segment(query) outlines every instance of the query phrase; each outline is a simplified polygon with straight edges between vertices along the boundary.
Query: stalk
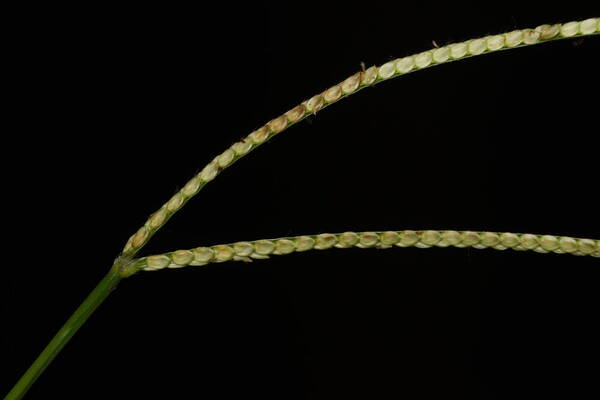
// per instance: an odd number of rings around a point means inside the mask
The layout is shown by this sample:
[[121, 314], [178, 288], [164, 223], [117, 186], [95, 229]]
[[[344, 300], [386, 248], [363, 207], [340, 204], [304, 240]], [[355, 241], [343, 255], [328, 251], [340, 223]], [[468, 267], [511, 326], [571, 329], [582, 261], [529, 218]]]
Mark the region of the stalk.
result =
[[116, 265], [110, 271], [100, 282], [57, 333], [42, 352], [8, 394], [4, 400], [14, 400], [21, 399], [27, 392], [31, 386], [43, 372], [72, 337], [88, 319], [97, 308], [108, 296], [115, 288], [122, 278]]

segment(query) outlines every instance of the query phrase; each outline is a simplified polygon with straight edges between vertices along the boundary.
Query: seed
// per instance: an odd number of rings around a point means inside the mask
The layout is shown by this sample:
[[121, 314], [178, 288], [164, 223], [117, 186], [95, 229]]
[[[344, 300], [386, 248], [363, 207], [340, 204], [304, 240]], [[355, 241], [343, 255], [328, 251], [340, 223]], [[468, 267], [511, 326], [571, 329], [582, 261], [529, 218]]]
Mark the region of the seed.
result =
[[362, 73], [361, 80], [361, 85], [366, 86], [370, 85], [375, 82], [376, 79], [378, 74], [378, 70], [376, 66], [372, 66]]
[[393, 245], [397, 244], [400, 240], [400, 236], [398, 232], [393, 231], [389, 231], [381, 234], [381, 240], [382, 244], [390, 246]]
[[187, 250], [179, 250], [172, 253], [171, 258], [172, 256], [172, 261], [177, 264], [182, 266], [187, 265], [193, 260], [194, 256], [192, 252]]
[[467, 44], [464, 42], [460, 42], [462, 43], [458, 43], [450, 45], [450, 53], [453, 59], [458, 59], [464, 57], [467, 53]]
[[182, 206], [184, 198], [183, 197], [181, 193], [176, 193], [169, 201], [167, 204], [167, 210], [171, 212], [175, 212]]
[[418, 234], [414, 231], [410, 230], [405, 230], [400, 233], [400, 242], [396, 245], [402, 247], [407, 247], [412, 246], [418, 242], [419, 238]]
[[227, 149], [226, 151], [221, 154], [218, 158], [218, 163], [219, 167], [224, 168], [225, 168], [231, 164], [235, 157], [235, 152], [231, 149]]
[[254, 246], [249, 242], [239, 242], [234, 244], [234, 250], [235, 254], [242, 257], [246, 257], [251, 255], [255, 250], [254, 251]]
[[276, 248], [275, 253], [278, 254], [289, 254], [295, 251], [295, 245], [293, 241], [286, 239], [281, 239], [276, 242]]
[[415, 67], [415, 63], [414, 56], [409, 56], [398, 60], [396, 64], [397, 71], [400, 73], [407, 73], [411, 71]]
[[504, 34], [505, 36], [505, 41], [507, 46], [510, 47], [514, 47], [522, 43], [523, 39], [523, 33], [521, 30], [517, 30], [512, 32]]
[[445, 46], [440, 48], [433, 50], [433, 61], [437, 63], [442, 63], [447, 61], [450, 57], [450, 48], [447, 46]]
[[540, 244], [543, 249], [550, 251], [556, 250], [559, 246], [558, 239], [554, 236], [549, 235], [545, 235], [540, 238]]
[[229, 246], [225, 245], [219, 245], [213, 247], [214, 254], [217, 262], [223, 262], [231, 260], [235, 254], [233, 249]]
[[487, 37], [486, 44], [487, 48], [491, 51], [499, 50], [500, 49], [504, 46], [505, 40], [504, 36], [502, 35], [495, 35], [488, 38]]
[[315, 244], [315, 239], [309, 236], [301, 236], [297, 238], [296, 237], [295, 243], [296, 241], [296, 250], [299, 252], [310, 250], [314, 248]]
[[354, 232], [345, 232], [340, 235], [338, 244], [336, 244], [336, 247], [341, 248], [346, 248], [351, 247], [355, 245], [359, 242], [359, 236]]
[[415, 56], [415, 65], [419, 68], [424, 68], [430, 65], [432, 61], [432, 55], [431, 51], [425, 51]]
[[434, 230], [430, 230], [423, 232], [421, 235], [421, 242], [425, 244], [430, 246], [435, 245], [441, 240], [441, 236], [439, 232]]
[[232, 147], [233, 151], [239, 156], [242, 156], [248, 153], [252, 148], [252, 144], [250, 140], [246, 140], [239, 142], [235, 143]]
[[480, 238], [478, 233], [470, 231], [466, 231], [462, 233], [462, 243], [466, 245], [467, 246], [471, 246], [475, 245], [480, 242]]
[[357, 90], [358, 87], [360, 83], [360, 77], [361, 75], [362, 74], [358, 73], [346, 79], [341, 85], [342, 91], [346, 94], [350, 94]]
[[200, 247], [193, 250], [194, 257], [194, 261], [198, 262], [199, 263], [206, 263], [210, 262], [213, 259], [214, 255], [214, 251], [210, 248], [204, 247]]
[[539, 245], [537, 236], [532, 234], [525, 234], [520, 237], [521, 246], [526, 249], [533, 249], [537, 247]]
[[275, 247], [275, 245], [272, 241], [268, 240], [260, 240], [255, 242], [255, 252], [261, 255], [266, 255], [270, 254], [274, 251]]
[[341, 89], [339, 85], [334, 85], [336, 86], [333, 86], [327, 90], [325, 92], [323, 96], [324, 100], [329, 103], [332, 103], [338, 100], [341, 96]]
[[150, 256], [146, 258], [147, 269], [153, 270], [157, 270], [165, 268], [170, 264], [170, 260], [168, 256], [164, 255], [156, 255], [154, 256]]
[[332, 234], [321, 234], [316, 236], [316, 243], [314, 247], [316, 249], [321, 250], [328, 249], [332, 247], [336, 244], [337, 240], [336, 236]]
[[366, 232], [359, 235], [360, 237], [359, 247], [372, 247], [376, 245], [379, 241], [379, 237], [376, 233], [372, 232]]
[[287, 122], [288, 124], [287, 118], [284, 114], [270, 121], [267, 125], [268, 129], [274, 134], [280, 133], [282, 131], [287, 127]]
[[570, 37], [574, 36], [579, 33], [579, 22], [570, 22], [563, 25], [562, 24], [561, 30], [560, 32], [562, 36], [566, 37]]
[[200, 181], [197, 176], [188, 181], [182, 190], [182, 194], [188, 197], [190, 197], [194, 195], [198, 192], [200, 185]]
[[396, 69], [396, 65], [395, 61], [391, 61], [384, 64], [379, 68], [379, 72], [378, 73], [380, 78], [383, 79], [388, 79], [394, 75]]
[[478, 55], [483, 53], [486, 49], [486, 44], [484, 39], [473, 39], [475, 40], [471, 40], [468, 44], [468, 49], [470, 54], [474, 55]]
[[287, 118], [290, 123], [294, 123], [300, 120], [305, 115], [306, 111], [306, 110], [305, 106], [301, 104], [290, 110], [285, 114]]

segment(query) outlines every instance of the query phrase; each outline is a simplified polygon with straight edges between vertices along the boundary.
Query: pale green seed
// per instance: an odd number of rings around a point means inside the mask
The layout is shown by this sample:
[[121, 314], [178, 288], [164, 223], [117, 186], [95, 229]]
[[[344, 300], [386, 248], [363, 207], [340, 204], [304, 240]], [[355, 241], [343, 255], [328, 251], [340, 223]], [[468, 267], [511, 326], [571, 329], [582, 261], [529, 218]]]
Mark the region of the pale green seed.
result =
[[234, 244], [234, 250], [235, 254], [241, 257], [246, 257], [251, 255], [255, 250], [253, 244], [249, 242], [239, 242]]
[[188, 250], [178, 250], [171, 254], [172, 261], [176, 264], [183, 266], [184, 265], [188, 265], [193, 260], [194, 256], [192, 252]]
[[467, 44], [464, 42], [460, 42], [462, 43], [458, 43], [450, 45], [450, 53], [453, 59], [458, 59], [464, 57], [467, 53]]
[[415, 64], [417, 68], [424, 68], [430, 65], [432, 61], [432, 55], [431, 51], [425, 51], [415, 56]]
[[589, 239], [579, 239], [578, 242], [578, 249], [581, 253], [586, 254], [592, 254], [595, 250], [596, 244], [593, 240]]
[[181, 193], [176, 193], [169, 201], [167, 204], [167, 210], [171, 212], [176, 212], [183, 204], [184, 197], [183, 197]]
[[437, 63], [442, 63], [447, 61], [450, 57], [450, 50], [448, 46], [445, 46], [440, 48], [433, 50], [433, 61]]
[[166, 208], [161, 208], [150, 217], [149, 221], [149, 225], [152, 229], [156, 229], [160, 227], [164, 222], [165, 221], [167, 216], [167, 212]]
[[521, 30], [517, 30], [504, 34], [505, 38], [505, 42], [508, 47], [514, 47], [522, 43], [523, 39], [523, 33]]
[[511, 233], [502, 233], [500, 236], [500, 240], [502, 245], [508, 248], [512, 248], [520, 244], [519, 236], [515, 234]]
[[415, 65], [414, 56], [410, 56], [399, 59], [396, 64], [397, 71], [400, 73], [407, 73], [414, 69]]
[[324, 100], [322, 95], [315, 95], [304, 103], [303, 103], [308, 111], [314, 113], [318, 112], [324, 105]]
[[505, 41], [505, 37], [502, 35], [493, 35], [495, 36], [491, 36], [486, 39], [486, 45], [489, 50], [492, 51], [498, 50], [504, 47]]
[[305, 106], [301, 104], [290, 110], [285, 114], [286, 117], [290, 123], [294, 123], [300, 120], [305, 115], [306, 111], [306, 110]]
[[380, 78], [383, 79], [387, 79], [391, 78], [394, 74], [396, 70], [396, 60], [385, 63], [379, 69], [378, 73]]
[[533, 44], [539, 42], [540, 38], [540, 33], [532, 29], [524, 29], [523, 32], [523, 42], [526, 44]]
[[233, 151], [239, 156], [242, 156], [246, 154], [250, 151], [252, 147], [252, 143], [248, 140], [246, 140], [239, 142], [235, 143], [232, 147]]
[[478, 244], [480, 241], [480, 237], [478, 233], [476, 232], [468, 231], [464, 231], [466, 232], [462, 232], [462, 238], [461, 242], [465, 245], [468, 246], [472, 246]]
[[199, 263], [206, 263], [210, 262], [213, 258], [214, 257], [214, 253], [213, 249], [205, 247], [200, 247], [193, 250], [194, 260], [195, 261]]
[[336, 236], [332, 234], [321, 234], [316, 236], [316, 243], [314, 247], [316, 249], [321, 250], [328, 249], [332, 247], [336, 244], [337, 240]]
[[416, 231], [409, 230], [405, 230], [400, 233], [400, 240], [397, 244], [397, 246], [403, 247], [407, 247], [415, 245], [419, 240], [419, 236]]
[[272, 253], [275, 249], [275, 245], [272, 241], [268, 240], [259, 240], [254, 243], [256, 253], [257, 253], [261, 255], [267, 255]]
[[337, 245], [336, 243], [336, 247], [341, 248], [346, 248], [354, 246], [359, 242], [359, 237], [357, 233], [353, 232], [346, 232], [339, 235], [339, 239]]
[[549, 251], [553, 251], [560, 247], [559, 246], [558, 240], [555, 236], [549, 235], [545, 235], [541, 237], [539, 241], [542, 248]]
[[397, 244], [400, 240], [400, 236], [398, 232], [394, 231], [388, 231], [381, 234], [381, 242], [383, 245], [390, 246]]
[[230, 246], [226, 245], [218, 245], [213, 247], [215, 258], [217, 262], [223, 262], [231, 260], [234, 256], [235, 255], [234, 251]]
[[468, 48], [469, 54], [474, 55], [478, 55], [483, 53], [486, 49], [486, 44], [484, 39], [476, 39], [469, 41], [468, 46]]
[[136, 233], [133, 237], [131, 241], [131, 243], [132, 247], [137, 248], [143, 245], [147, 238], [149, 233], [147, 228], [143, 225]]
[[220, 155], [218, 159], [218, 163], [219, 167], [224, 168], [225, 168], [231, 164], [235, 157], [235, 153], [232, 149], [228, 149]]
[[199, 176], [203, 181], [208, 182], [213, 180], [216, 176], [218, 172], [218, 168], [216, 164], [212, 163], [210, 163], [202, 170]]
[[496, 233], [490, 232], [485, 232], [480, 235], [481, 239], [481, 243], [485, 246], [492, 247], [496, 245], [500, 242], [500, 238], [499, 237]]
[[186, 184], [182, 190], [182, 194], [188, 197], [194, 196], [198, 191], [200, 186], [200, 181], [198, 177], [194, 177], [186, 183]]
[[526, 249], [533, 249], [539, 246], [538, 238], [536, 235], [530, 234], [524, 234], [520, 236], [520, 242], [522, 247]]
[[361, 234], [360, 233], [359, 238], [360, 238], [358, 247], [364, 247], [362, 248], [372, 247], [376, 245], [379, 241], [379, 237], [376, 233], [372, 232], [365, 232]]
[[276, 134], [281, 132], [287, 127], [288, 121], [286, 115], [282, 115], [272, 120], [267, 123], [267, 127], [270, 131], [271, 133]]
[[582, 34], [590, 34], [594, 33], [597, 28], [597, 26], [600, 21], [600, 19], [592, 18], [584, 20], [580, 24], [580, 25], [579, 29]]
[[269, 134], [270, 134], [269, 130], [266, 126], [262, 126], [256, 130], [251, 133], [248, 137], [253, 143], [258, 145], [263, 143], [269, 138]]
[[560, 249], [567, 253], [571, 253], [577, 251], [577, 242], [575, 239], [568, 237], [562, 237], [559, 239], [559, 243]]
[[275, 253], [278, 254], [283, 254], [281, 255], [289, 254], [295, 251], [295, 244], [293, 241], [286, 239], [281, 239], [276, 242], [276, 248]]
[[315, 239], [309, 236], [301, 236], [295, 239], [297, 252], [298, 251], [299, 252], [310, 250], [314, 248], [315, 244]]
[[459, 232], [455, 231], [444, 231], [441, 235], [441, 239], [437, 244], [437, 246], [444, 247], [450, 246], [454, 246], [458, 245], [461, 241], [461, 235]]
[[377, 78], [378, 74], [378, 69], [376, 66], [372, 66], [364, 71], [362, 74], [361, 79], [361, 83], [363, 86], [367, 86], [373, 84]]
[[340, 98], [342, 93], [341, 88], [339, 85], [335, 85], [325, 91], [323, 95], [324, 100], [328, 103], [332, 103], [336, 101]]
[[421, 235], [421, 242], [426, 245], [431, 246], [435, 245], [441, 240], [441, 236], [439, 232], [434, 230], [427, 230], [429, 231], [424, 231]]
[[150, 256], [146, 258], [146, 263], [149, 269], [153, 270], [157, 270], [165, 268], [169, 265], [171, 261], [169, 257], [165, 255], [156, 255], [154, 256]]
[[362, 74], [358, 73], [346, 79], [341, 85], [341, 87], [342, 91], [346, 94], [350, 94], [354, 92], [359, 88], [361, 75]]
[[567, 37], [571, 37], [577, 35], [579, 32], [579, 22], [575, 21], [573, 21], [562, 25], [561, 30], [560, 32], [562, 36]]
[[545, 40], [553, 38], [559, 34], [561, 28], [561, 24], [557, 24], [551, 25], [546, 24], [544, 25], [538, 26], [535, 30], [539, 32], [540, 34], [540, 39]]

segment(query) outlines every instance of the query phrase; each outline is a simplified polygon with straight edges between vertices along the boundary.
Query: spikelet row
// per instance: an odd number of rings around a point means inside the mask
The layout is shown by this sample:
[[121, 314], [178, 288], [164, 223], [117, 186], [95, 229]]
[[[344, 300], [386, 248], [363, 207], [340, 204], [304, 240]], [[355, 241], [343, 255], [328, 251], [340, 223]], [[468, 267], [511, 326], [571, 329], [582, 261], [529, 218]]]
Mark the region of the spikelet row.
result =
[[178, 268], [190, 265], [198, 266], [229, 261], [248, 261], [267, 258], [271, 255], [281, 255], [312, 250], [322, 250], [334, 248], [348, 248], [353, 247], [368, 248], [415, 247], [421, 248], [454, 246], [461, 248], [470, 247], [478, 249], [490, 248], [498, 250], [510, 249], [523, 251], [530, 250], [542, 253], [556, 253], [600, 257], [600, 240], [582, 239], [562, 236], [527, 234], [463, 231], [443, 230], [445, 231], [431, 230], [422, 231], [405, 230], [401, 231], [371, 232], [348, 232], [337, 234], [324, 234], [245, 242], [207, 247], [200, 247], [190, 250], [179, 250], [174, 252], [137, 259], [134, 268], [148, 271], [169, 268]]
[[147, 220], [145, 224], [129, 239], [123, 251], [123, 256], [133, 256], [161, 226], [207, 183], [215, 179], [220, 172], [251, 151], [294, 124], [343, 98], [375, 83], [408, 73], [440, 64], [486, 53], [563, 38], [596, 34], [600, 31], [600, 18], [591, 18], [580, 22], [550, 25], [542, 25], [534, 29], [522, 29], [503, 34], [494, 35], [453, 44], [394, 60], [377, 67], [373, 66], [352, 76], [303, 102], [282, 115], [272, 120], [226, 150], [211, 161], [202, 171], [187, 182], [185, 186]]

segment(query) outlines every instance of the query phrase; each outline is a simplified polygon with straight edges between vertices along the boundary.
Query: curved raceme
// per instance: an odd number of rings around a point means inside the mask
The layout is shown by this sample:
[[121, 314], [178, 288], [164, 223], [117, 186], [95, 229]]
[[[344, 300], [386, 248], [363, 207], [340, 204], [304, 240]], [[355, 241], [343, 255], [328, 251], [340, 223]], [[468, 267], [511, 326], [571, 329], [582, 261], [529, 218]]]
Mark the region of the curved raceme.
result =
[[527, 46], [561, 39], [600, 34], [600, 18], [590, 18], [585, 20], [551, 25], [542, 25], [532, 29], [523, 29], [501, 34], [493, 35], [452, 44], [393, 60], [380, 66], [373, 66], [352, 76], [303, 102], [284, 114], [270, 121], [214, 158], [201, 172], [188, 181], [182, 189], [148, 219], [144, 225], [129, 239], [121, 255], [125, 259], [131, 259], [166, 222], [209, 182], [215, 179], [220, 172], [277, 134], [305, 118], [334, 103], [364, 88], [389, 79], [433, 66], [492, 52]]
[[271, 255], [281, 255], [312, 250], [322, 250], [334, 248], [372, 248], [413, 247], [423, 248], [438, 247], [469, 247], [479, 249], [489, 248], [499, 250], [511, 249], [525, 251], [535, 251], [541, 253], [556, 253], [600, 257], [600, 240], [585, 239], [560, 236], [546, 235], [445, 230], [444, 231], [432, 230], [420, 231], [404, 230], [402, 231], [368, 232], [348, 232], [336, 234], [323, 234], [308, 236], [289, 237], [195, 248], [190, 250], [180, 250], [164, 254], [150, 256], [138, 259], [132, 264], [130, 273], [140, 270], [150, 271], [168, 268], [178, 268], [190, 265], [198, 266], [229, 261], [248, 261], [267, 258]]

